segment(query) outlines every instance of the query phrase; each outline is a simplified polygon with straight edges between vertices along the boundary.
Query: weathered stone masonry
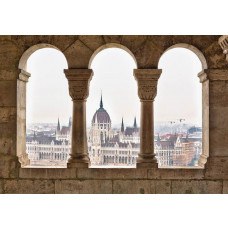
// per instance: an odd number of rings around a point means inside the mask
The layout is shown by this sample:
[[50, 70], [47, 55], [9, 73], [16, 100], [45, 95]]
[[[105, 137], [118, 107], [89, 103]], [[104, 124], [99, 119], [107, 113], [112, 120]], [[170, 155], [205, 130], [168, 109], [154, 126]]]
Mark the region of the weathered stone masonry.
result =
[[[146, 193], [228, 193], [228, 63], [226, 59], [228, 47], [227, 36], [130, 36], [126, 35], [120, 36], [40, 36], [0, 36], [0, 193]], [[198, 56], [202, 64], [202, 72], [198, 72], [203, 89], [203, 154], [200, 159], [200, 167], [188, 169], [159, 169], [156, 164], [150, 135], [142, 134], [141, 139], [144, 143], [141, 148], [140, 155], [136, 169], [88, 169], [89, 162], [86, 152], [86, 137], [84, 133], [85, 125], [86, 99], [89, 94], [89, 82], [93, 76], [90, 67], [93, 58], [100, 50], [110, 47], [119, 47], [130, 53], [136, 62], [137, 68], [135, 75], [139, 88], [143, 114], [142, 125], [147, 117], [151, 127], [145, 126], [146, 131], [153, 132], [153, 100], [156, 95], [157, 83], [162, 69], [158, 69], [158, 62], [163, 53], [171, 48], [180, 47], [188, 48]], [[73, 123], [77, 129], [81, 129], [81, 133], [75, 136], [74, 153], [69, 161], [67, 169], [45, 169], [24, 168], [29, 162], [24, 149], [25, 142], [26, 104], [26, 82], [30, 75], [26, 70], [26, 61], [34, 51], [45, 47], [51, 47], [60, 50], [66, 57], [68, 64], [68, 68], [65, 73], [69, 81], [70, 90], [76, 113], [82, 121]], [[140, 90], [144, 84], [144, 80], [148, 80], [146, 93], [142, 94]]]

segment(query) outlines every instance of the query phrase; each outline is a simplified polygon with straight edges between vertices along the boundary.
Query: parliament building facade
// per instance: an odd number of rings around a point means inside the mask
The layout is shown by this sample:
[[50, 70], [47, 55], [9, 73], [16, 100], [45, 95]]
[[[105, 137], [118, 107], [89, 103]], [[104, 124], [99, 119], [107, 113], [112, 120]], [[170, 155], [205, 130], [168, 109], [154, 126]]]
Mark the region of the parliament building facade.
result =
[[127, 166], [136, 166], [136, 159], [138, 155], [140, 146], [140, 140], [139, 129], [136, 123], [136, 118], [135, 118], [133, 127], [124, 128], [124, 123], [122, 118], [121, 130], [116, 130], [112, 129], [111, 120], [109, 115], [107, 111], [103, 107], [102, 96], [100, 102], [100, 107], [95, 113], [92, 119], [91, 128], [88, 134], [88, 149], [89, 155], [91, 162], [91, 166]]

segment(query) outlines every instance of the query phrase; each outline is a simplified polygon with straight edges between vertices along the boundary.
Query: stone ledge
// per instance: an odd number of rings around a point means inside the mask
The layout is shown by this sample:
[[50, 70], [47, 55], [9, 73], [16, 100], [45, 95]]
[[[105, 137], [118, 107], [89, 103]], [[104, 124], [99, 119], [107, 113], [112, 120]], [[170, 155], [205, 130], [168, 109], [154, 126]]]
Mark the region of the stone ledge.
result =
[[80, 179], [147, 179], [147, 169], [130, 169], [132, 168], [126, 169], [128, 168], [122, 169], [117, 169], [119, 168], [111, 169], [97, 169], [99, 168], [82, 169], [78, 168], [77, 171], [77, 178]]
[[55, 192], [55, 188], [54, 181], [48, 180], [5, 180], [4, 183], [4, 193], [11, 194], [54, 194]]
[[204, 179], [204, 175], [205, 171], [204, 169], [169, 169], [162, 168], [158, 169], [148, 169], [148, 179]]
[[117, 168], [113, 169], [105, 168], [107, 169], [99, 168], [19, 168], [19, 178], [26, 179], [70, 179], [93, 180], [103, 180], [101, 179], [110, 180], [119, 180], [123, 179], [127, 180], [136, 179], [147, 180], [158, 179], [167, 180], [172, 179], [176, 180], [183, 179], [204, 179], [204, 175], [205, 171], [204, 169], [170, 169], [162, 168], [158, 169], [156, 168], [147, 169], [145, 168], [135, 169], [128, 168], [130, 169], [119, 169]]
[[38, 179], [76, 179], [76, 169], [74, 168], [20, 168], [19, 171], [19, 178]]
[[171, 181], [159, 180], [114, 180], [113, 183], [113, 193], [116, 194], [167, 194], [171, 193]]
[[55, 181], [55, 193], [58, 194], [112, 194], [112, 181], [110, 180], [82, 180], [84, 181], [76, 180], [59, 180]]
[[214, 181], [196, 180], [190, 180], [188, 181], [184, 180], [180, 180], [178, 181], [172, 181], [172, 194], [220, 194], [223, 192], [222, 181]]

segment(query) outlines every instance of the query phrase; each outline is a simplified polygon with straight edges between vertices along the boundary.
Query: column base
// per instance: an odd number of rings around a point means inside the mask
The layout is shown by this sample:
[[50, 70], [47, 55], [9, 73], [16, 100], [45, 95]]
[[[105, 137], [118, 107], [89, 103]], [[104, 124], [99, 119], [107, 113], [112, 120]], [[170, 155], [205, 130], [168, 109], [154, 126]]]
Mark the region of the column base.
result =
[[23, 154], [19, 156], [18, 155], [18, 160], [21, 165], [22, 168], [30, 165], [30, 161], [27, 153], [25, 153]]
[[90, 160], [87, 154], [70, 154], [71, 157], [69, 159], [67, 164], [67, 168], [89, 168], [90, 164]]
[[206, 163], [207, 163], [207, 160], [208, 156], [202, 155], [201, 154], [199, 161], [198, 162], [198, 166], [204, 168]]
[[157, 160], [155, 156], [155, 154], [139, 154], [137, 159], [136, 166], [138, 168], [158, 168], [158, 165]]

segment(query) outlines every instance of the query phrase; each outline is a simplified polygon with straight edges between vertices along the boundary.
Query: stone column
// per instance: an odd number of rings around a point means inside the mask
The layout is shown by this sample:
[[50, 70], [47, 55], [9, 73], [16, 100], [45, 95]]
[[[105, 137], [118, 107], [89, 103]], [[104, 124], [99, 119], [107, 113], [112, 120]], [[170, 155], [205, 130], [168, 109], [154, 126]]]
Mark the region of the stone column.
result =
[[220, 37], [218, 41], [218, 42], [222, 49], [224, 54], [226, 54], [226, 59], [228, 62], [228, 35], [224, 35]]
[[17, 148], [17, 153], [18, 159], [21, 165], [21, 167], [24, 167], [30, 165], [30, 161], [26, 152], [26, 85], [31, 74], [23, 70], [21, 70], [17, 80]]
[[73, 109], [72, 132], [71, 153], [68, 162], [67, 167], [88, 167], [90, 164], [90, 160], [88, 155], [87, 146], [86, 122], [86, 100], [89, 94], [89, 85], [93, 75], [93, 71], [90, 69], [68, 69], [64, 71], [69, 83], [69, 92], [71, 97], [73, 101]]
[[158, 167], [157, 161], [155, 157], [154, 148], [154, 111], [153, 107], [154, 103], [154, 99], [157, 93], [157, 83], [162, 71], [161, 69], [134, 69], [134, 76], [137, 82], [138, 86], [138, 95], [140, 99], [141, 103], [141, 108], [140, 131], [140, 152], [137, 159], [137, 167]]

